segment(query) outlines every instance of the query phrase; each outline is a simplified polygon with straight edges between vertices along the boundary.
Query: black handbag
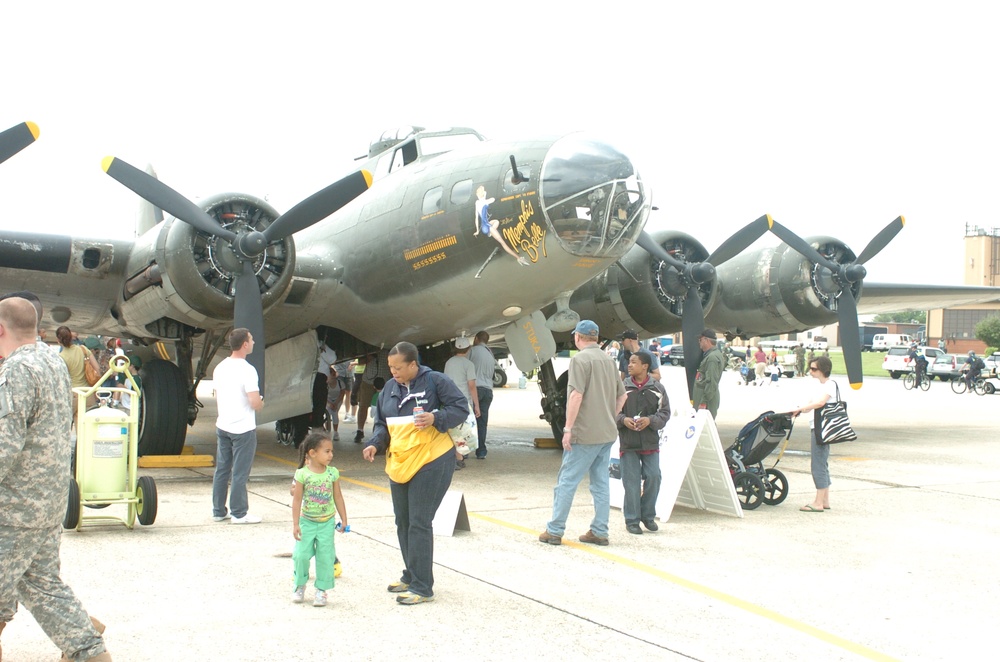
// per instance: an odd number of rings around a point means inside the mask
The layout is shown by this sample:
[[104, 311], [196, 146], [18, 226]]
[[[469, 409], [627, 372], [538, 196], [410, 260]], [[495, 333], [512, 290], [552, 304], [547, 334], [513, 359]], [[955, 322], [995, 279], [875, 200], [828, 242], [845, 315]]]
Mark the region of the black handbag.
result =
[[821, 445], [826, 445], [856, 440], [857, 436], [850, 423], [847, 412], [847, 404], [840, 399], [839, 385], [835, 383], [837, 401], [832, 403], [828, 403], [814, 412], [814, 421], [817, 443]]

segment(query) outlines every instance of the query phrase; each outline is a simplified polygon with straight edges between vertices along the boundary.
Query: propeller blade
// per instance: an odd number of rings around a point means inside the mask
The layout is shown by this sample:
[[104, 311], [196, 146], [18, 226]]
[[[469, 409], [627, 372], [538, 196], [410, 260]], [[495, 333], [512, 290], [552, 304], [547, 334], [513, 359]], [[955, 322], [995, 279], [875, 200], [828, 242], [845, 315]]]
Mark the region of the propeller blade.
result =
[[276, 219], [263, 233], [267, 242], [283, 239], [320, 221], [341, 208], [366, 191], [372, 184], [372, 174], [365, 170], [359, 170], [328, 186], [300, 202]]
[[254, 340], [254, 349], [247, 357], [248, 362], [258, 371], [261, 398], [264, 396], [265, 376], [265, 353], [264, 320], [261, 295], [256, 275], [250, 262], [243, 262], [243, 271], [236, 283], [234, 322], [234, 328], [248, 328]]
[[201, 231], [231, 241], [236, 237], [234, 233], [224, 228], [202, 209], [173, 189], [151, 176], [120, 159], [108, 155], [102, 162], [102, 167], [107, 174], [152, 204]]
[[856, 390], [861, 388], [863, 382], [861, 348], [856, 302], [850, 290], [846, 288], [838, 299], [838, 318], [841, 340], [841, 344], [849, 382], [852, 388]]
[[768, 215], [764, 215], [744, 227], [731, 236], [710, 255], [707, 261], [713, 265], [717, 266], [729, 260], [742, 252], [752, 244], [771, 228], [774, 220]]
[[902, 229], [905, 224], [905, 217], [899, 216], [891, 222], [869, 242], [855, 262], [857, 264], [863, 264], [880, 252]]
[[695, 377], [702, 358], [702, 352], [700, 348], [699, 339], [701, 332], [704, 328], [704, 313], [699, 289], [696, 285], [689, 288], [685, 298], [682, 319], [682, 326], [685, 369], [686, 373], [689, 398], [693, 396], [693, 389]]
[[838, 272], [839, 267], [836, 263], [824, 257], [820, 253], [804, 240], [784, 226], [773, 220], [770, 230], [774, 234], [782, 241], [790, 247], [811, 261], [827, 268], [834, 273]]
[[686, 263], [672, 256], [647, 233], [643, 230], [640, 234], [636, 243], [650, 254], [659, 259], [674, 267], [683, 273], [686, 267]]
[[39, 134], [39, 129], [37, 125], [32, 122], [25, 122], [8, 129], [0, 133], [0, 163], [2, 163], [12, 156], [26, 147], [36, 140]]

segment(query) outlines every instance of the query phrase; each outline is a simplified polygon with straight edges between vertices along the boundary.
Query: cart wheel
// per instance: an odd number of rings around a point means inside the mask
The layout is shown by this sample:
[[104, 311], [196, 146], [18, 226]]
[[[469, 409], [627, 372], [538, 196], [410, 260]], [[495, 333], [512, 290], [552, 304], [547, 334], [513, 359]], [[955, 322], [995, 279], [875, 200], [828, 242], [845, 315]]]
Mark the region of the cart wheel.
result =
[[152, 477], [147, 476], [143, 476], [138, 479], [136, 491], [136, 496], [138, 500], [136, 506], [136, 511], [139, 522], [144, 526], [148, 526], [154, 523], [157, 513], [157, 495], [155, 483]]
[[82, 509], [79, 485], [75, 479], [71, 477], [69, 483], [67, 508], [63, 522], [63, 528], [68, 530], [77, 528], [80, 522]]
[[772, 468], [766, 470], [766, 479], [764, 486], [763, 500], [765, 504], [772, 505], [777, 505], [783, 502], [787, 496], [788, 492], [788, 485], [786, 477], [781, 471]]
[[738, 498], [739, 498], [743, 510], [751, 510], [755, 509], [761, 505], [765, 492], [765, 488], [763, 482], [759, 478], [748, 472], [742, 472], [735, 475], [734, 482]]
[[994, 393], [996, 389], [992, 383], [986, 382], [984, 385], [984, 390], [985, 394], [990, 395]]

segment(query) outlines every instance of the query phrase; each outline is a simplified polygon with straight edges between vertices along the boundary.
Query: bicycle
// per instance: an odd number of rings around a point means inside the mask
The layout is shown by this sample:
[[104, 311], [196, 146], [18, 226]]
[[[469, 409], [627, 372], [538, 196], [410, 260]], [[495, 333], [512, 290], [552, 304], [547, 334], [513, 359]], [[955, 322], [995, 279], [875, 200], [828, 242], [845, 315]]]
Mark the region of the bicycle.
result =
[[[916, 378], [915, 374], [911, 372], [906, 374], [903, 379], [903, 385], [906, 390], [912, 390], [916, 385]], [[925, 373], [922, 373], [920, 379], [919, 388], [924, 391], [929, 390], [931, 384], [929, 376]]]
[[[963, 376], [951, 381], [951, 389], [957, 394], [963, 394], [967, 392], [969, 386], [965, 377]], [[983, 376], [978, 376], [973, 379], [972, 388], [977, 395], [984, 395], [987, 391], [987, 385], [986, 380]]]

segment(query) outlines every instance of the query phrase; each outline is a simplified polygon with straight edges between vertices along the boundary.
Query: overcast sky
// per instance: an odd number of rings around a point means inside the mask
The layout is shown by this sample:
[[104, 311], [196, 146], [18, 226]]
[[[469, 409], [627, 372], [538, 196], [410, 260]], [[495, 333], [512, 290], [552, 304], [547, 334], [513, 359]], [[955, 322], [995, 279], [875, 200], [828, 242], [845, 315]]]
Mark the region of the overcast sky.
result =
[[766, 212], [802, 235], [834, 234], [860, 253], [874, 233], [900, 213], [908, 220], [902, 234], [869, 265], [869, 280], [961, 284], [965, 223], [997, 226], [995, 189], [1000, 169], [1000, 97], [995, 91], [1000, 10], [989, 3], [870, 2], [670, 3], [665, 2], [403, 3], [303, 3], [67, 2], [61, 10], [24, 2], [5, 7], [0, 129], [31, 119], [42, 128], [39, 141], [0, 167], [0, 228], [96, 236], [131, 234], [137, 197], [103, 173], [99, 161], [109, 153], [140, 167], [152, 162], [162, 180], [194, 200], [226, 189], [266, 196], [280, 212], [341, 175], [383, 129], [405, 125], [472, 126], [489, 137], [506, 138], [587, 130], [607, 137], [637, 158], [658, 208], [650, 225], [682, 228], [712, 249], [737, 228]]

